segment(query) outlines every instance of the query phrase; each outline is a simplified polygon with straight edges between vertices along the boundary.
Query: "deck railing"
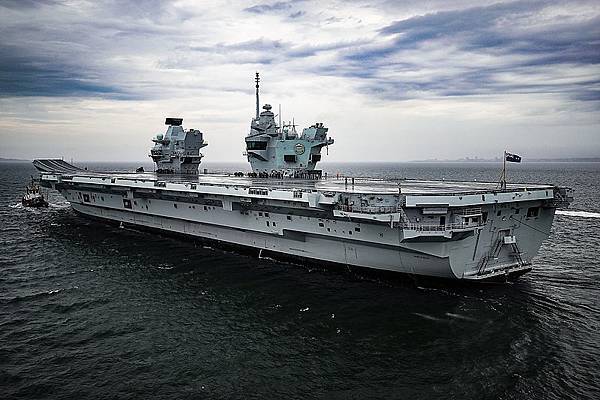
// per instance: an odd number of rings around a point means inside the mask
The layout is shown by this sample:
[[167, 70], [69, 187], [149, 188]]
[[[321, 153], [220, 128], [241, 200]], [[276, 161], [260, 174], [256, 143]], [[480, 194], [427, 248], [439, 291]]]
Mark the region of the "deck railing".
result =
[[466, 224], [459, 223], [455, 223], [443, 225], [432, 225], [416, 223], [411, 223], [401, 222], [400, 227], [404, 230], [420, 232], [439, 232], [454, 231], [471, 229], [479, 227], [484, 225], [481, 223], [464, 223]]
[[464, 216], [474, 216], [481, 215], [482, 213], [482, 208], [480, 207], [466, 207], [468, 208], [457, 209], [453, 212], [457, 215]]
[[400, 207], [396, 206], [365, 206], [341, 205], [337, 205], [336, 208], [342, 211], [349, 212], [361, 213], [370, 214], [377, 214], [396, 213], [400, 212]]

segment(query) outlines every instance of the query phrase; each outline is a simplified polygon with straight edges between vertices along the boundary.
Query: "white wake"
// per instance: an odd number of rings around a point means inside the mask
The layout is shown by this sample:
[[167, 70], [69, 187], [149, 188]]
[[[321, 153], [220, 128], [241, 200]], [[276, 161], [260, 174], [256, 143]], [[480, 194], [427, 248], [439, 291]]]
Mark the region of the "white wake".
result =
[[600, 213], [582, 211], [572, 210], [558, 210], [557, 209], [556, 214], [569, 216], [575, 217], [592, 218], [600, 218]]

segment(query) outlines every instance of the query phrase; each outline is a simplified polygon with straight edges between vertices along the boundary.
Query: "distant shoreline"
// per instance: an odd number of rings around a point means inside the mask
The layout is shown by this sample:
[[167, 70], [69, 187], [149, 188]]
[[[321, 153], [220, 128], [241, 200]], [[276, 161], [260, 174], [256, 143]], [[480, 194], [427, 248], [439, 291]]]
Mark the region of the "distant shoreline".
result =
[[[439, 160], [433, 159], [431, 160], [413, 160], [407, 162], [422, 163], [501, 163], [503, 159], [473, 159], [443, 160]], [[572, 162], [600, 162], [600, 158], [562, 158], [558, 159], [523, 159], [521, 163], [530, 163], [553, 162]]]
[[30, 162], [31, 160], [22, 159], [4, 158], [0, 158], [0, 162]]

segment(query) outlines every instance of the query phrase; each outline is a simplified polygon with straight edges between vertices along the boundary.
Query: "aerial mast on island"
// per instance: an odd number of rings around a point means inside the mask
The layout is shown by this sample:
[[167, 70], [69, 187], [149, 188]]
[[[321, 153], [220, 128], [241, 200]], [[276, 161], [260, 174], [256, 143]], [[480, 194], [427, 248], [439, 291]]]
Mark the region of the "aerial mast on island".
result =
[[256, 86], [256, 119], [260, 118], [259, 117], [259, 83], [260, 79], [259, 76], [259, 72], [256, 72], [256, 78], [255, 76]]

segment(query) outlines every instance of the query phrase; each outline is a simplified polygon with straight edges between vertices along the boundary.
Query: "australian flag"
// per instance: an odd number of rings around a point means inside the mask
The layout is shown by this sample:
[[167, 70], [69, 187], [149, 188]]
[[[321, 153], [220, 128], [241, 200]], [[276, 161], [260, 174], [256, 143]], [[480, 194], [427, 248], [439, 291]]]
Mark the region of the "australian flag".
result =
[[518, 155], [506, 152], [505, 155], [505, 160], [509, 162], [521, 163], [521, 157]]

